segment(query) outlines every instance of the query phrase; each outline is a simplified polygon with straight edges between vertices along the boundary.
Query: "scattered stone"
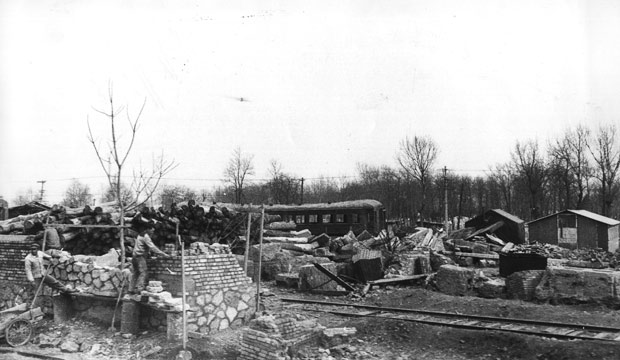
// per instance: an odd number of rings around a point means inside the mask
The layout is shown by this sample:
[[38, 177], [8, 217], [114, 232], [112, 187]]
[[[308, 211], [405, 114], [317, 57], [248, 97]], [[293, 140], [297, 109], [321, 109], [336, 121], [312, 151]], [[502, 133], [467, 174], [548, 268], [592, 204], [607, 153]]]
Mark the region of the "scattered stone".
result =
[[57, 347], [61, 342], [63, 340], [59, 337], [52, 336], [44, 334], [40, 334], [39, 337], [39, 347], [45, 348], [50, 347]]
[[80, 350], [80, 346], [75, 342], [70, 340], [65, 340], [60, 346], [60, 350], [63, 352], [74, 353], [79, 351]]
[[88, 353], [91, 355], [95, 355], [99, 353], [101, 349], [101, 344], [97, 343], [95, 344], [93, 344]]

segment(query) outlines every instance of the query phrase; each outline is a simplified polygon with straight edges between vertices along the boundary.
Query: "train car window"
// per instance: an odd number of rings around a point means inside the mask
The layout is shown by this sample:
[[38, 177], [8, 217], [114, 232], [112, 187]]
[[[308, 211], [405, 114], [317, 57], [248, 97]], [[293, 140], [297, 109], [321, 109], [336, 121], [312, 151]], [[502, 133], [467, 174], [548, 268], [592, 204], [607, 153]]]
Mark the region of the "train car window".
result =
[[359, 218], [358, 214], [353, 213], [352, 215], [351, 213], [351, 223], [359, 223]]
[[283, 221], [285, 222], [289, 222], [293, 221], [293, 215], [288, 214], [283, 216]]
[[295, 223], [299, 224], [303, 224], [305, 221], [304, 217], [306, 216], [303, 215], [296, 215], [295, 219]]
[[323, 214], [322, 217], [322, 223], [331, 223], [331, 214]]
[[343, 223], [345, 222], [345, 218], [344, 214], [336, 214], [335, 218], [335, 222], [338, 223]]
[[309, 223], [318, 223], [318, 215], [316, 214], [312, 214], [308, 215], [309, 217]]

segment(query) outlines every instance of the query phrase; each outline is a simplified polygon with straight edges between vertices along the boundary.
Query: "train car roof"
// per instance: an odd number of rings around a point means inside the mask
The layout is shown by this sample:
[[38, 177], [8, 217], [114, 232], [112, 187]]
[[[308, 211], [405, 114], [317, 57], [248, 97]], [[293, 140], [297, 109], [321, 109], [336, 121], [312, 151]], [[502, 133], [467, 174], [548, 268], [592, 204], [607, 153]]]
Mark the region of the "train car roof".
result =
[[282, 205], [278, 204], [265, 206], [265, 211], [285, 211], [306, 210], [315, 209], [324, 210], [357, 209], [361, 208], [368, 209], [373, 209], [384, 206], [379, 201], [370, 199], [366, 199], [362, 200], [357, 200], [337, 202], [327, 203], [312, 203], [296, 205]]
[[[383, 206], [381, 202], [371, 199], [365, 199], [361, 200], [357, 200], [337, 202], [327, 203], [315, 203], [284, 205], [281, 204], [265, 205], [265, 212], [276, 211], [290, 211], [309, 210], [313, 209], [320, 210], [331, 210], [364, 209], [374, 209]], [[205, 203], [200, 205], [205, 207], [214, 206], [218, 208], [226, 207], [230, 210], [245, 212], [260, 212], [260, 205], [252, 204], [217, 203], [213, 203], [209, 204]]]

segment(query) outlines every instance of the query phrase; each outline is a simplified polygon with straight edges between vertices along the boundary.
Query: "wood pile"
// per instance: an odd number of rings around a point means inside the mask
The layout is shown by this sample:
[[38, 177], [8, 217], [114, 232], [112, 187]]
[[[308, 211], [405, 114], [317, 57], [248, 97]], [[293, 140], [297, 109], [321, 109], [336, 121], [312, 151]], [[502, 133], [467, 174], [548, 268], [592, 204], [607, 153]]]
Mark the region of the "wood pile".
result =
[[[214, 206], [205, 207], [191, 201], [178, 206], [173, 204], [169, 210], [150, 208], [146, 207], [137, 212], [126, 213], [124, 235], [127, 254], [131, 253], [136, 238], [143, 225], [152, 224], [155, 229], [152, 239], [160, 249], [164, 249], [164, 244], [177, 244], [177, 225], [178, 234], [187, 245], [197, 241], [211, 244], [216, 243], [229, 244], [233, 249], [235, 244], [240, 245], [239, 236], [244, 235], [247, 224], [247, 214], [234, 212], [227, 209]], [[19, 234], [34, 236], [36, 241], [42, 242], [44, 227], [55, 227], [60, 235], [62, 247], [73, 254], [98, 255], [106, 254], [111, 248], [120, 249], [120, 213], [115, 203], [108, 203], [92, 208], [88, 206], [80, 208], [70, 208], [54, 205], [51, 210], [25, 216], [21, 216], [0, 222], [0, 234]], [[252, 214], [252, 239], [257, 239], [260, 228], [260, 215]], [[279, 216], [266, 216], [266, 221], [272, 222], [281, 220]]]

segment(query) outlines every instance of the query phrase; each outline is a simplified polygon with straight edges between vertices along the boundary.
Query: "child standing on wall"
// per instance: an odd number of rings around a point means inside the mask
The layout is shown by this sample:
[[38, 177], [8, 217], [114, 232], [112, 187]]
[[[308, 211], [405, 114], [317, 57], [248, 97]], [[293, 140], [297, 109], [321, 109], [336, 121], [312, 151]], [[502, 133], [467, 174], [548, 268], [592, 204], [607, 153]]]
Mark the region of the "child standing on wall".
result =
[[142, 229], [136, 239], [132, 254], [133, 275], [129, 291], [130, 294], [140, 293], [144, 290], [147, 276], [147, 268], [146, 259], [151, 251], [156, 254], [168, 258], [171, 256], [160, 250], [152, 241], [150, 237], [154, 232], [154, 228], [152, 224], [147, 224]]

